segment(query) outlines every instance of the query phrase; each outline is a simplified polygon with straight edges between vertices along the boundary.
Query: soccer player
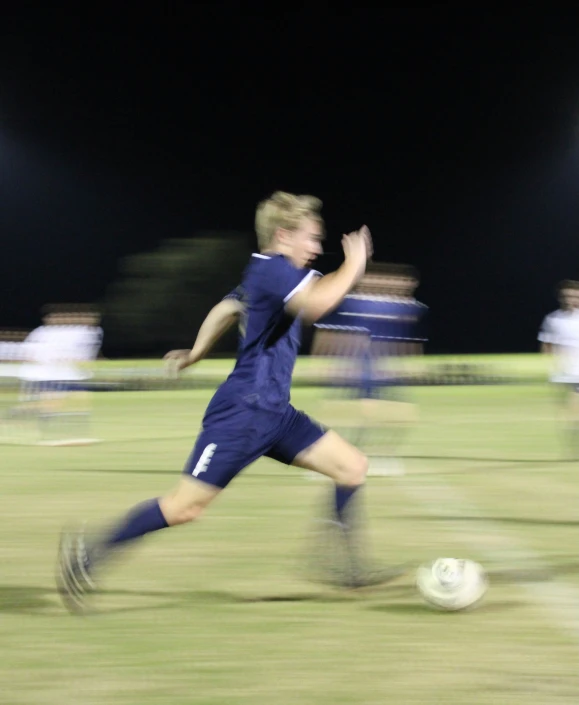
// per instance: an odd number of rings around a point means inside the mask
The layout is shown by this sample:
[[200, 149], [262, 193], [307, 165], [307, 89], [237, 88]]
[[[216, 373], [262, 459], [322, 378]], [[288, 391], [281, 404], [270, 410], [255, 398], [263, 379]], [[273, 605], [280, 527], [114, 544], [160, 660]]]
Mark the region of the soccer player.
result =
[[333, 398], [329, 407], [331, 414], [342, 413], [344, 421], [357, 424], [355, 430], [358, 443], [372, 436], [379, 440], [366, 450], [374, 457], [368, 474], [380, 475], [401, 474], [404, 470], [395, 455], [403, 434], [416, 417], [415, 407], [404, 398], [396, 363], [392, 365], [392, 359], [420, 353], [423, 338], [419, 329], [426, 307], [412, 296], [419, 280], [414, 268], [402, 265], [373, 263], [353, 293], [347, 296], [337, 309], [315, 324], [317, 330], [313, 348], [314, 354], [332, 354], [343, 362], [334, 377], [335, 385], [345, 391], [349, 400], [339, 404]]
[[15, 404], [18, 392], [18, 375], [23, 353], [23, 341], [27, 334], [23, 331], [6, 330], [8, 331], [0, 331], [0, 442], [21, 442], [26, 436], [26, 426], [21, 423], [20, 411]]
[[52, 309], [44, 316], [43, 325], [31, 332], [24, 343], [26, 362], [21, 366], [20, 375], [23, 385], [22, 400], [25, 406], [30, 408], [39, 425], [41, 436], [40, 445], [56, 446], [93, 443], [94, 439], [88, 438], [89, 414], [88, 394], [84, 388], [91, 375], [88, 365], [96, 358], [102, 341], [102, 331], [98, 324], [99, 316], [94, 312], [79, 313]]
[[541, 343], [542, 352], [551, 356], [551, 367], [550, 380], [560, 389], [560, 396], [564, 409], [564, 419], [568, 449], [573, 460], [579, 458], [579, 281], [565, 280], [558, 285], [558, 293], [560, 308], [545, 317], [542, 323], [538, 338]]
[[[191, 351], [177, 351], [169, 355], [181, 370], [197, 360], [237, 316], [241, 316], [238, 356], [233, 372], [215, 393], [204, 415], [201, 431], [176, 488], [159, 499], [151, 499], [135, 507], [98, 541], [88, 542], [83, 532], [64, 532], [61, 538], [58, 566], [59, 591], [70, 611], [82, 611], [86, 595], [95, 589], [95, 574], [100, 566], [113, 552], [150, 533], [196, 520], [224, 488], [248, 465], [263, 456], [325, 475], [334, 482], [332, 524], [338, 526], [348, 547], [356, 545], [352, 537], [355, 498], [365, 479], [368, 462], [364, 454], [331, 430], [325, 429], [290, 404], [291, 377], [299, 346], [301, 322], [311, 323], [322, 317], [348, 294], [363, 275], [372, 251], [370, 233], [366, 227], [343, 237], [344, 262], [338, 270], [322, 278], [308, 267], [322, 251], [323, 222], [320, 211], [321, 203], [317, 198], [277, 192], [257, 206], [256, 230], [261, 253], [253, 255], [245, 271], [237, 295], [214, 308], [214, 320], [199, 331], [201, 342], [196, 342]], [[352, 560], [352, 572], [346, 583], [359, 585], [358, 565]], [[230, 316], [224, 314], [224, 306], [229, 306]]]

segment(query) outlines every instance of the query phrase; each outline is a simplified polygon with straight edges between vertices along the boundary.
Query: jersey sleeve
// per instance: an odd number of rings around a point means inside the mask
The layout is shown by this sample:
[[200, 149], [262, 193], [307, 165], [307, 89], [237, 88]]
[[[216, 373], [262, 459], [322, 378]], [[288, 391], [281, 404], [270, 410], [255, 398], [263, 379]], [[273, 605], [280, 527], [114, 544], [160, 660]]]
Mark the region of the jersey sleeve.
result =
[[223, 297], [222, 301], [229, 300], [233, 300], [237, 301], [242, 302], [244, 297], [243, 292], [241, 285], [239, 285]]
[[270, 298], [281, 302], [285, 305], [300, 291], [321, 274], [315, 270], [295, 267], [283, 257], [278, 256], [270, 259], [267, 267], [263, 269], [261, 282], [262, 288], [266, 291]]
[[346, 296], [340, 304], [336, 308], [314, 323], [314, 327], [324, 329], [352, 332], [360, 332], [369, 333], [369, 323], [367, 319], [360, 315], [361, 304], [350, 296]]

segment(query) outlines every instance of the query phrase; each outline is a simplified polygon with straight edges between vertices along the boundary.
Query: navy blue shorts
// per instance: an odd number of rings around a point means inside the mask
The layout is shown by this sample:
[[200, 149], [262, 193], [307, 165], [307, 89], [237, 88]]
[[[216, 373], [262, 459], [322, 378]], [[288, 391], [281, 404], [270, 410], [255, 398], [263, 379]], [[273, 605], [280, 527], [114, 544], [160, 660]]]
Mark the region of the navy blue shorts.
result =
[[289, 404], [285, 412], [277, 413], [247, 409], [239, 410], [235, 426], [213, 423], [205, 425], [197, 439], [195, 446], [187, 462], [183, 472], [208, 484], [221, 488], [226, 487], [237, 474], [260, 457], [265, 456], [286, 464], [291, 464], [297, 455], [319, 440], [328, 430]]

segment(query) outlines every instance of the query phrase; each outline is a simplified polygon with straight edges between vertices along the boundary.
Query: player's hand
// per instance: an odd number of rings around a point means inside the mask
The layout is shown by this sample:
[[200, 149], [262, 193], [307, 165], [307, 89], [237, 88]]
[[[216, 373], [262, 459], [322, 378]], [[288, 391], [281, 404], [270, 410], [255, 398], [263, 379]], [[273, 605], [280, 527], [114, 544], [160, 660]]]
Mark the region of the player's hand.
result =
[[176, 378], [181, 370], [188, 366], [189, 360], [190, 350], [174, 350], [167, 353], [164, 357], [166, 375], [172, 378]]
[[367, 261], [371, 260], [373, 255], [373, 243], [370, 230], [366, 225], [363, 225], [361, 229], [358, 231], [360, 235], [364, 240], [366, 247], [366, 255]]
[[365, 271], [367, 261], [372, 258], [373, 248], [371, 234], [366, 225], [359, 230], [343, 236], [342, 241], [342, 245], [346, 262], [356, 269], [360, 277]]

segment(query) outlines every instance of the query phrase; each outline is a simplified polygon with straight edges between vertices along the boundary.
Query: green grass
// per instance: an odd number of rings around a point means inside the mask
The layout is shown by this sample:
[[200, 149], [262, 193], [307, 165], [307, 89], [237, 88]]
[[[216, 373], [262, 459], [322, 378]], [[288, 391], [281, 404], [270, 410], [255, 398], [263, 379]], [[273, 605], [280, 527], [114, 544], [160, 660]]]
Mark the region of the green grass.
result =
[[[346, 595], [308, 583], [302, 572], [310, 520], [328, 487], [305, 479], [300, 472], [264, 460], [253, 465], [226, 491], [201, 523], [153, 536], [108, 575], [95, 617], [74, 618], [63, 612], [53, 587], [53, 567], [58, 531], [68, 519], [108, 520], [141, 499], [160, 494], [174, 484], [193, 443], [208, 391], [95, 394], [95, 430], [105, 443], [78, 449], [0, 445], [1, 548], [0, 613], [0, 702], [10, 705], [154, 705], [292, 705], [413, 703], [554, 705], [579, 702], [579, 631], [576, 627], [579, 586], [579, 471], [575, 463], [560, 462], [561, 447], [552, 394], [546, 386], [413, 389], [422, 420], [404, 443], [406, 477], [370, 479], [366, 496], [372, 551], [382, 563], [418, 562], [442, 555], [469, 556], [482, 562], [491, 572], [492, 586], [483, 605], [475, 612], [444, 615], [429, 611], [416, 595], [410, 574], [387, 588]], [[318, 390], [301, 389], [293, 395], [296, 405], [315, 414], [322, 396]], [[570, 602], [552, 601], [561, 592]]]
[[[468, 364], [484, 368], [488, 373], [492, 372], [517, 378], [546, 378], [549, 363], [547, 356], [536, 354], [497, 354], [495, 355], [431, 355], [405, 360], [405, 366], [426, 368], [443, 364]], [[149, 360], [100, 360], [94, 365], [98, 376], [117, 373], [123, 370], [132, 370], [135, 374], [140, 370], [153, 371], [157, 369], [162, 373], [162, 361], [155, 359]], [[232, 370], [234, 361], [226, 358], [211, 358], [200, 362], [185, 372], [185, 376], [202, 376], [207, 373], [220, 375], [224, 377]], [[294, 379], [310, 375], [318, 371], [325, 371], [327, 363], [323, 358], [304, 356], [299, 356], [296, 365]], [[389, 361], [390, 367], [393, 361]]]

